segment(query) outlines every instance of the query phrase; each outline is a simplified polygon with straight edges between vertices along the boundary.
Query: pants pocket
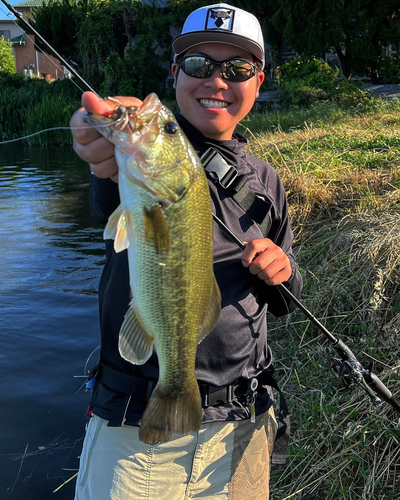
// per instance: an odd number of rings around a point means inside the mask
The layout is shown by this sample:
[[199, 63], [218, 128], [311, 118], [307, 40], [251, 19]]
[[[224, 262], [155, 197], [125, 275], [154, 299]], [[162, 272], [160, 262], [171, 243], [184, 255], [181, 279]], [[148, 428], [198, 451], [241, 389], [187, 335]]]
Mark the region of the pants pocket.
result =
[[106, 424], [106, 421], [95, 415], [93, 415], [89, 423], [88, 423], [82, 451], [80, 459], [79, 473], [77, 482], [81, 488], [85, 484], [87, 477], [90, 465], [90, 461], [98, 435], [102, 426]]

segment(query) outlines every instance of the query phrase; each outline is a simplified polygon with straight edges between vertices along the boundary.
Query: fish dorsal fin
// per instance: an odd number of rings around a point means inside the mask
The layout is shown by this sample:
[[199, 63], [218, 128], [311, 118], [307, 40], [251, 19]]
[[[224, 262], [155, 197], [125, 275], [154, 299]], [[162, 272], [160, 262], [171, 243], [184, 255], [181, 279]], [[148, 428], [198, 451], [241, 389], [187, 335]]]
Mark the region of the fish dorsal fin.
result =
[[143, 208], [145, 232], [145, 237], [147, 242], [152, 241], [155, 247], [157, 253], [168, 253], [170, 249], [170, 235], [164, 212], [160, 205], [154, 205], [151, 209]]
[[141, 323], [140, 319], [134, 306], [130, 305], [125, 317], [119, 333], [119, 352], [122, 357], [133, 364], [144, 364], [150, 357], [152, 353], [153, 338], [149, 336]]
[[128, 248], [129, 246], [129, 241], [127, 233], [128, 217], [128, 213], [122, 209], [120, 204], [115, 211], [110, 216], [104, 231], [104, 239], [114, 239], [114, 248], [117, 253]]
[[214, 275], [213, 284], [213, 288], [211, 298], [209, 305], [206, 309], [204, 316], [199, 328], [198, 342], [200, 343], [214, 327], [218, 320], [221, 308], [221, 294], [216, 280]]

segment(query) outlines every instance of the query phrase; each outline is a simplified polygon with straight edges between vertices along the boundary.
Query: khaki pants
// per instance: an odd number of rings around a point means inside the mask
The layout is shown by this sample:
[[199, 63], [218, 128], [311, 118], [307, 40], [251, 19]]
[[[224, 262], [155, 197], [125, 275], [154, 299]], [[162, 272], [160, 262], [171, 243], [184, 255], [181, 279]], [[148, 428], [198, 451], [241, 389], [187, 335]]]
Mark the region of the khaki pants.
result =
[[94, 415], [88, 425], [80, 462], [80, 467], [77, 483], [75, 500], [179, 500], [200, 498], [204, 500], [267, 500], [269, 496], [269, 466], [276, 429], [273, 407], [268, 412], [257, 417], [256, 424], [249, 421], [221, 422], [203, 424], [198, 431], [190, 434], [173, 436], [168, 442], [153, 446], [142, 443], [138, 438], [138, 428], [130, 426], [118, 427], [106, 427], [108, 422]]

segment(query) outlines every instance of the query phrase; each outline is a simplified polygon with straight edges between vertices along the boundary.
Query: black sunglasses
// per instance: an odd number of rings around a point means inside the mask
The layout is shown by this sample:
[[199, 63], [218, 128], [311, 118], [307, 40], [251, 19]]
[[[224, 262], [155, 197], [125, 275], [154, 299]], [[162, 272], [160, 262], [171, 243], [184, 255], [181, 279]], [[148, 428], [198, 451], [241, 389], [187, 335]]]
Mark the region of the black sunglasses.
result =
[[248, 61], [239, 59], [230, 59], [222, 61], [216, 61], [208, 57], [202, 56], [186, 56], [179, 61], [179, 65], [183, 72], [189, 76], [196, 78], [209, 78], [213, 73], [216, 66], [219, 66], [223, 79], [236, 82], [242, 82], [248, 80], [253, 77], [258, 69], [256, 65]]

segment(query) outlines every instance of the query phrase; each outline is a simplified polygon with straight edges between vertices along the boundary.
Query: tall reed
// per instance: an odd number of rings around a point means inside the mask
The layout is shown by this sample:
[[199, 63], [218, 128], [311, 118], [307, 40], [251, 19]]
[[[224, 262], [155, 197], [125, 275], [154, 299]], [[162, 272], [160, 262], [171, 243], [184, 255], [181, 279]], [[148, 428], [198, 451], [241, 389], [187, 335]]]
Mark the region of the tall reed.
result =
[[[80, 105], [80, 92], [70, 80], [48, 82], [42, 79], [36, 79], [24, 80], [19, 74], [7, 77], [0, 77], [0, 114], [2, 118], [0, 122], [0, 141], [23, 137], [48, 128], [68, 126], [72, 114]], [[65, 130], [57, 130], [26, 139], [28, 145], [46, 145], [51, 144], [66, 145], [72, 143], [70, 131]]]

